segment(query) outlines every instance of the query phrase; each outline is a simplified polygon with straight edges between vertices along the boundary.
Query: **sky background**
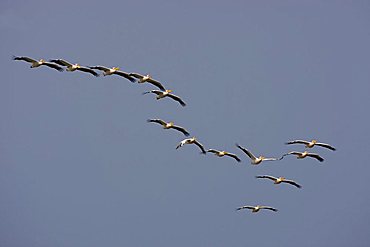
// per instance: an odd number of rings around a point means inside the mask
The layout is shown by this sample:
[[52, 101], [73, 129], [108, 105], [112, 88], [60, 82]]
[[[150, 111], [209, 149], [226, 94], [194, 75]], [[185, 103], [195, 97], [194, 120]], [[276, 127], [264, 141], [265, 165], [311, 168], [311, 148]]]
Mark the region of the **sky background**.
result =
[[[0, 91], [0, 247], [21, 247], [184, 246], [365, 246], [370, 243], [370, 187], [368, 183], [369, 163], [366, 157], [369, 153], [370, 59], [370, 1], [68, 1], [24, 1], [2, 0], [0, 4], [0, 63], [2, 75]], [[28, 63], [12, 60], [12, 55], [49, 59], [62, 59], [84, 65], [117, 66], [128, 72], [149, 73], [189, 104], [185, 108], [170, 99], [155, 100], [154, 95], [140, 95], [145, 91], [155, 88], [149, 84], [134, 84], [118, 76], [96, 77], [80, 72], [61, 72], [45, 67], [30, 69]], [[258, 155], [277, 156], [292, 150], [303, 151], [304, 146], [285, 146], [285, 142], [294, 139], [314, 139], [331, 144], [337, 148], [335, 152], [317, 147], [312, 150], [326, 158], [323, 163], [310, 159], [298, 160], [294, 157], [287, 157], [281, 161], [252, 166], [246, 156], [234, 146], [236, 142]], [[183, 126], [207, 148], [223, 149], [238, 154], [243, 162], [238, 163], [228, 157], [219, 158], [211, 154], [200, 155], [196, 146], [187, 146], [175, 151], [176, 144], [184, 138], [181, 133], [145, 122], [149, 118], [161, 118]], [[265, 174], [290, 178], [302, 184], [302, 190], [285, 184], [275, 185], [270, 181], [256, 180], [254, 176]], [[234, 211], [238, 206], [247, 205], [268, 205], [278, 208], [279, 212], [263, 211], [253, 215], [250, 211]]]

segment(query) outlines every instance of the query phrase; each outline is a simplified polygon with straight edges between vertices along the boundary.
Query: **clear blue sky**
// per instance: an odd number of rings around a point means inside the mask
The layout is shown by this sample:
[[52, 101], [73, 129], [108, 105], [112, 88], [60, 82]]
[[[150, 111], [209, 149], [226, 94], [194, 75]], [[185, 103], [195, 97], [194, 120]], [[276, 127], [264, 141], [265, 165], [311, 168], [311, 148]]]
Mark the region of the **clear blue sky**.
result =
[[[221, 1], [88, 1], [8, 1], [0, 1], [0, 62], [2, 78], [0, 88], [0, 247], [23, 247], [180, 246], [368, 246], [370, 239], [370, 187], [368, 183], [369, 163], [366, 157], [369, 153], [370, 59], [370, 3], [366, 1]], [[125, 71], [151, 74], [189, 104], [184, 108], [169, 99], [156, 101], [153, 95], [140, 95], [154, 87], [146, 84], [133, 84], [119, 77], [95, 77], [81, 72], [61, 73], [45, 67], [30, 69], [28, 63], [10, 60], [12, 55], [49, 59], [61, 58], [84, 65], [118, 66]], [[323, 164], [311, 159], [298, 160], [290, 156], [281, 161], [252, 166], [247, 159], [235, 146], [236, 142], [259, 154], [278, 156], [292, 150], [303, 150], [303, 146], [287, 146], [283, 143], [293, 139], [317, 139], [338, 147], [336, 152], [320, 148], [312, 149], [326, 158]], [[184, 126], [208, 148], [225, 149], [240, 155], [242, 163], [208, 154], [201, 156], [195, 146], [187, 146], [175, 151], [175, 145], [184, 138], [181, 134], [146, 122], [147, 118], [161, 118]], [[271, 182], [258, 180], [253, 177], [262, 174], [288, 177], [302, 184], [302, 190], [286, 185], [275, 186]], [[263, 204], [277, 207], [280, 212], [263, 211], [257, 214], [234, 209], [245, 204]]]

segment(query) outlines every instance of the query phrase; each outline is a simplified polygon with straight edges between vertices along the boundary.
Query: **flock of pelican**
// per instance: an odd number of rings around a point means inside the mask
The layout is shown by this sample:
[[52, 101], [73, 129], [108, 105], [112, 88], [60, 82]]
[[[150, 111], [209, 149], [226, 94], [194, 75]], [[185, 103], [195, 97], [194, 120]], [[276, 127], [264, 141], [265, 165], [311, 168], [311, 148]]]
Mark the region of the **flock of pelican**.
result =
[[[161, 90], [153, 90], [142, 93], [147, 94], [152, 93], [157, 95], [156, 98], [157, 100], [168, 97], [176, 101], [182, 106], [186, 106], [186, 103], [178, 96], [172, 94], [172, 91], [165, 88], [162, 83], [152, 78], [149, 74], [145, 75], [137, 73], [130, 73], [122, 71], [117, 67], [91, 66], [82, 66], [78, 64], [74, 64], [62, 59], [54, 59], [47, 61], [43, 59], [37, 60], [23, 56], [21, 57], [13, 56], [13, 60], [25, 61], [31, 64], [30, 68], [36, 68], [42, 66], [46, 66], [61, 72], [65, 70], [69, 72], [78, 71], [88, 73], [96, 77], [101, 75], [94, 70], [102, 71], [103, 76], [116, 75], [120, 76], [134, 83], [148, 83], [153, 85]], [[201, 154], [213, 153], [216, 157], [222, 157], [227, 156], [232, 158], [237, 162], [242, 162], [238, 155], [227, 151], [222, 151], [215, 149], [207, 149], [194, 136], [189, 138], [190, 134], [185, 128], [174, 124], [174, 122], [167, 122], [161, 119], [148, 119], [147, 122], [160, 124], [165, 129], [173, 129], [182, 133], [186, 138], [179, 142], [175, 149], [179, 149], [185, 145], [194, 144], [201, 150]], [[258, 165], [265, 161], [278, 161], [289, 155], [295, 155], [299, 159], [310, 157], [322, 162], [325, 160], [318, 153], [311, 153], [306, 150], [301, 152], [299, 151], [293, 151], [283, 154], [280, 158], [266, 157], [261, 155], [257, 157], [248, 149], [237, 144], [236, 147], [242, 151], [247, 157], [252, 165]], [[313, 140], [309, 141], [303, 140], [295, 140], [284, 143], [287, 145], [298, 144], [302, 144], [309, 150], [315, 146], [323, 147], [333, 151], [337, 150], [333, 146]], [[287, 179], [284, 177], [276, 177], [269, 175], [257, 175], [256, 179], [265, 179], [272, 180], [276, 184], [286, 183], [299, 188], [303, 187], [300, 184], [293, 180]], [[245, 205], [237, 208], [236, 210], [249, 209], [254, 213], [258, 212], [262, 209], [267, 209], [275, 212], [279, 210], [269, 206], [256, 205], [256, 206]]]

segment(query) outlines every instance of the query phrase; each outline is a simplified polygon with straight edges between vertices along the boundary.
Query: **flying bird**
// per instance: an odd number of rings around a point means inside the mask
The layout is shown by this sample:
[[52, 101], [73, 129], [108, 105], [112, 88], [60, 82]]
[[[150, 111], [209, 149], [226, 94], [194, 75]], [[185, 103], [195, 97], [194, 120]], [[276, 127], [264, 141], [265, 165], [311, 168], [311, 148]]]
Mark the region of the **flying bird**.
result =
[[297, 159], [302, 159], [306, 157], [311, 157], [316, 159], [321, 162], [325, 161], [324, 160], [319, 154], [314, 153], [310, 153], [306, 151], [303, 152], [293, 151], [283, 155], [280, 159], [280, 160], [284, 158], [285, 156], [290, 155], [296, 155], [297, 157]]
[[193, 138], [188, 138], [181, 141], [176, 147], [176, 149], [177, 149], [185, 145], [186, 144], [194, 144], [198, 146], [201, 150], [203, 154], [206, 154], [206, 152], [202, 144], [200, 142], [199, 143], [195, 137], [191, 137]]
[[256, 156], [247, 149], [237, 144], [235, 145], [244, 152], [251, 160], [251, 164], [256, 165], [260, 164], [263, 161], [275, 161], [279, 159], [275, 158], [267, 158], [263, 156], [256, 157]]
[[253, 213], [255, 213], [262, 209], [265, 209], [270, 210], [275, 212], [278, 211], [277, 209], [272, 207], [266, 206], [262, 206], [258, 205], [256, 206], [252, 206], [246, 205], [248, 206], [243, 206], [236, 209], [237, 210], [248, 209], [252, 210]]
[[161, 90], [164, 91], [166, 90], [162, 84], [158, 81], [153, 79], [150, 74], [144, 75], [143, 75], [136, 73], [129, 73], [129, 76], [133, 77], [137, 79], [138, 79], [138, 83], [144, 83], [146, 82], [152, 84], [157, 87]]
[[173, 91], [171, 90], [167, 90], [163, 91], [157, 90], [152, 90], [150, 91], [142, 93], [144, 94], [153, 93], [157, 95], [156, 98], [157, 100], [161, 99], [165, 97], [169, 97], [176, 101], [180, 103], [183, 107], [187, 105], [186, 104], [180, 97], [175, 95], [171, 93]]
[[311, 148], [315, 146], [319, 146], [330, 149], [330, 150], [334, 151], [337, 149], [332, 146], [328, 144], [324, 143], [317, 142], [317, 140], [306, 141], [304, 140], [294, 140], [292, 141], [291, 141], [284, 143], [288, 145], [291, 144], [304, 144], [306, 148]]
[[54, 59], [49, 61], [52, 62], [62, 66], [67, 66], [66, 71], [70, 71], [70, 72], [78, 70], [80, 71], [89, 73], [97, 77], [100, 75], [94, 71], [94, 70], [87, 67], [82, 66], [78, 64], [72, 64], [62, 59]]
[[63, 71], [63, 68], [53, 63], [48, 62], [43, 59], [38, 60], [38, 61], [31, 58], [22, 56], [22, 57], [13, 56], [13, 60], [16, 60], [25, 61], [32, 64], [31, 65], [30, 67], [33, 68], [39, 67], [44, 65], [57, 70], [61, 72]]
[[113, 74], [121, 76], [127, 79], [132, 82], [135, 82], [135, 79], [133, 77], [129, 76], [129, 73], [122, 71], [117, 67], [108, 68], [103, 66], [89, 66], [90, 69], [96, 69], [102, 71], [104, 76], [113, 75]]
[[157, 123], [162, 125], [164, 129], [172, 129], [170, 128], [177, 130], [181, 132], [186, 136], [188, 136], [190, 135], [188, 131], [184, 128], [176, 125], [175, 126], [173, 122], [166, 122], [160, 119], [148, 119], [147, 122], [152, 122]]
[[228, 156], [234, 158], [237, 162], [241, 162], [240, 158], [235, 154], [224, 151], [221, 151], [213, 149], [208, 149], [207, 152], [209, 152], [213, 153], [217, 156], [219, 157]]
[[284, 177], [275, 177], [267, 175], [259, 175], [261, 176], [256, 176], [256, 178], [266, 179], [270, 179], [270, 180], [274, 181], [274, 184], [286, 183], [296, 186], [297, 188], [301, 188], [301, 185], [300, 185], [294, 181], [293, 180], [289, 180]]

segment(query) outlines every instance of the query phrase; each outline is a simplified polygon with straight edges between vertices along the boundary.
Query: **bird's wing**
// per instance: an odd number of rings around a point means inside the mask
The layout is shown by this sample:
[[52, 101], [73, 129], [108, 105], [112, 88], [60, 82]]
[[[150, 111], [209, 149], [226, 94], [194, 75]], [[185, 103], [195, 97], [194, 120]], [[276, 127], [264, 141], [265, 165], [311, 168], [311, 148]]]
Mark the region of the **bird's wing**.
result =
[[62, 66], [72, 66], [72, 64], [62, 59], [52, 59], [54, 60], [49, 60], [49, 62], [52, 62], [58, 64]]
[[239, 207], [235, 210], [249, 209], [253, 209], [256, 207], [250, 206], [242, 206], [240, 207]]
[[166, 123], [166, 122], [160, 119], [148, 119], [147, 122], [152, 122], [157, 123], [163, 125], [167, 124]]
[[188, 131], [184, 128], [179, 126], [174, 125], [173, 127], [172, 125], [172, 128], [177, 130], [181, 132], [186, 136], [189, 136], [190, 135]]
[[304, 140], [295, 140], [291, 141], [284, 143], [288, 145], [291, 144], [309, 144], [309, 142]]
[[231, 153], [227, 153], [224, 155], [234, 158], [237, 162], [241, 162], [240, 158], [235, 154]]
[[142, 79], [144, 76], [140, 74], [136, 73], [129, 73], [128, 75], [135, 78], [140, 79]]
[[283, 180], [282, 182], [290, 184], [296, 186], [297, 188], [301, 188], [301, 185], [300, 185], [294, 181], [292, 180]]
[[175, 100], [176, 101], [178, 101], [183, 107], [187, 105], [186, 104], [180, 97], [173, 94], [168, 94], [168, 98], [169, 97]]
[[56, 64], [47, 62], [45, 62], [40, 65], [44, 65], [57, 70], [61, 72], [65, 70], [64, 69]]
[[279, 159], [276, 158], [263, 158], [263, 161], [275, 161]]
[[266, 209], [271, 210], [275, 212], [278, 211], [277, 209], [272, 207], [266, 206], [261, 206], [260, 209]]
[[157, 95], [161, 95], [163, 92], [158, 90], [150, 90], [152, 91], [148, 91], [141, 94], [145, 95], [143, 94], [153, 93]]
[[208, 149], [207, 152], [215, 153], [219, 153], [219, 151], [214, 149]]
[[25, 61], [30, 63], [37, 62], [37, 61], [31, 58], [23, 56], [21, 57], [13, 56], [13, 60], [20, 60]]
[[203, 154], [206, 154], [206, 152], [202, 144], [200, 143], [196, 140], [194, 143], [196, 145], [200, 148]]
[[317, 159], [318, 161], [323, 162], [324, 160], [321, 156], [315, 153], [308, 153], [307, 156]]
[[336, 150], [337, 149], [332, 146], [328, 144], [324, 143], [316, 143], [315, 145], [327, 148], [333, 151], [334, 151]]
[[183, 146], [189, 139], [185, 139], [181, 141], [176, 147], [176, 149], [177, 149]]
[[90, 66], [87, 68], [101, 70], [102, 71], [106, 71], [104, 72], [111, 70], [109, 68], [102, 66]]
[[129, 74], [125, 72], [121, 71], [115, 71], [114, 74], [116, 74], [125, 78], [132, 82], [135, 82], [135, 79], [133, 77], [129, 76]]
[[152, 84], [160, 89], [164, 91], [166, 90], [162, 84], [158, 81], [151, 78], [150, 77], [147, 81], [147, 82]]
[[256, 176], [256, 178], [265, 178], [275, 181], [277, 180], [277, 178], [269, 175], [258, 175], [260, 176]]
[[85, 67], [80, 67], [76, 69], [78, 70], [89, 73], [95, 76], [96, 77], [97, 77], [100, 75], [92, 69]]
[[243, 147], [237, 144], [235, 145], [240, 149], [246, 154], [247, 154], [249, 158], [253, 159], [253, 160], [257, 158], [250, 152], [250, 151]]

